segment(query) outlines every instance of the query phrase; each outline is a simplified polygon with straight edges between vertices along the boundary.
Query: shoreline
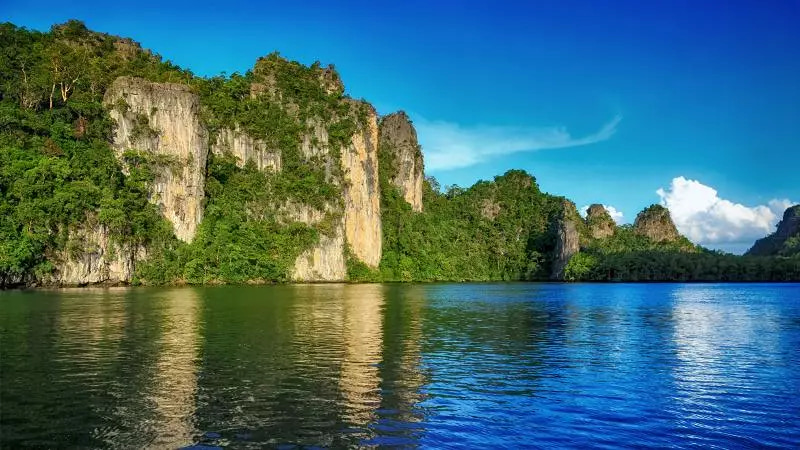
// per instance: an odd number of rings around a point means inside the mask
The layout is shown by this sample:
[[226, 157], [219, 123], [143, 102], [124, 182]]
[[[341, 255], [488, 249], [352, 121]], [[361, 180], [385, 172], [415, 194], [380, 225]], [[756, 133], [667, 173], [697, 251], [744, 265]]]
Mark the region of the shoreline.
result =
[[713, 280], [662, 280], [600, 281], [569, 281], [547, 280], [493, 280], [449, 281], [444, 280], [428, 281], [423, 280], [405, 281], [343, 281], [270, 282], [216, 283], [193, 284], [189, 283], [178, 283], [155, 285], [123, 283], [97, 283], [81, 285], [18, 285], [0, 288], [0, 292], [21, 291], [75, 290], [88, 289], [168, 288], [189, 287], [227, 287], [234, 286], [238, 287], [247, 286], [258, 287], [269, 286], [338, 285], [371, 285], [375, 284], [408, 285], [417, 284], [421, 285], [484, 284], [517, 284], [580, 285], [590, 284], [594, 285], [643, 284], [785, 284], [800, 284], [800, 280], [737, 280], [733, 281]]

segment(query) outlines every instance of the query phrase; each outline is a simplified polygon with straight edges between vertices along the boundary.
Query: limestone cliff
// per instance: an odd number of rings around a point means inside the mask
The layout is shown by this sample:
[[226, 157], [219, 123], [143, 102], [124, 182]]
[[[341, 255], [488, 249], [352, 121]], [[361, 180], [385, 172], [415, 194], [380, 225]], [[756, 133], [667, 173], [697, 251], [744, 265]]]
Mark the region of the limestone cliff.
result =
[[390, 161], [390, 165], [393, 172], [390, 177], [390, 181], [399, 189], [403, 197], [411, 206], [413, 210], [419, 212], [423, 210], [422, 197], [422, 191], [424, 175], [422, 151], [417, 139], [417, 135], [414, 127], [406, 113], [401, 111], [383, 117], [380, 124], [380, 146], [381, 152], [389, 152], [387, 156]]
[[680, 236], [676, 227], [672, 220], [668, 209], [660, 205], [652, 205], [638, 214], [635, 220], [633, 227], [634, 232], [644, 236], [654, 242], [670, 242], [678, 240]]
[[754, 244], [746, 253], [747, 255], [758, 256], [783, 255], [791, 255], [800, 253], [800, 205], [795, 205], [786, 209], [784, 213], [783, 218], [779, 223], [775, 232], [768, 236], [758, 240]]
[[561, 214], [555, 223], [555, 234], [556, 240], [551, 274], [551, 278], [557, 280], [564, 280], [564, 271], [569, 261], [580, 249], [580, 235], [577, 224], [580, 219], [574, 204], [565, 200], [562, 205], [563, 209]]
[[237, 163], [241, 168], [249, 161], [253, 162], [259, 170], [268, 170], [276, 172], [281, 170], [281, 151], [268, 149], [266, 143], [261, 140], [253, 138], [237, 128], [233, 130], [228, 128], [224, 128], [219, 131], [211, 147], [211, 151], [216, 155], [222, 155], [228, 153], [237, 158]]
[[146, 256], [146, 250], [142, 247], [127, 245], [121, 245], [113, 241], [107, 228], [90, 217], [82, 227], [70, 231], [65, 248], [50, 257], [54, 264], [54, 271], [41, 281], [45, 284], [63, 285], [74, 286], [92, 284], [117, 284], [130, 282], [133, 277], [137, 261], [143, 260]]
[[205, 169], [208, 152], [207, 133], [199, 118], [200, 103], [198, 97], [185, 86], [171, 83], [155, 83], [136, 78], [120, 77], [114, 81], [105, 94], [104, 103], [109, 107], [111, 116], [116, 122], [113, 146], [119, 157], [132, 153], [149, 158], [154, 165], [155, 179], [151, 188], [151, 201], [158, 205], [163, 215], [172, 223], [175, 234], [179, 239], [188, 242], [192, 240], [203, 215], [202, 203], [204, 195]]
[[602, 205], [598, 204], [591, 204], [587, 210], [586, 223], [589, 234], [594, 239], [603, 239], [614, 235], [616, 227], [615, 223], [610, 215]]
[[[293, 201], [287, 202], [280, 207], [286, 218], [317, 227], [321, 222], [326, 223], [318, 243], [297, 257], [292, 273], [292, 278], [299, 281], [337, 281], [346, 279], [346, 257], [348, 253], [370, 267], [377, 267], [381, 258], [382, 237], [378, 167], [378, 133], [377, 114], [371, 105], [344, 97], [342, 81], [332, 67], [324, 68], [315, 65], [307, 69], [271, 56], [258, 60], [253, 70], [255, 81], [250, 88], [250, 97], [281, 109], [300, 132], [297, 138], [298, 146], [293, 166], [322, 168], [325, 180], [341, 192], [340, 200], [328, 202], [323, 209]], [[316, 94], [302, 98], [286, 76], [290, 73], [297, 79], [305, 79], [304, 89]], [[279, 205], [288, 199], [274, 199]]]
[[[341, 219], [334, 222], [332, 233], [320, 237], [319, 243], [299, 256], [294, 266], [293, 279], [300, 281], [338, 281], [346, 279], [345, 249], [347, 245], [354, 256], [372, 268], [378, 266], [381, 256], [382, 239], [378, 177], [377, 145], [378, 139], [377, 116], [373, 108], [368, 107], [366, 122], [359, 124], [349, 143], [340, 150], [340, 161], [333, 161], [327, 130], [319, 120], [309, 121], [308, 132], [303, 136], [301, 150], [304, 158], [321, 158], [326, 165], [326, 172], [333, 183], [341, 187], [343, 204]], [[329, 205], [324, 212], [302, 205], [289, 205], [292, 212], [288, 214], [295, 220], [311, 225], [321, 222], [326, 216], [338, 213], [335, 207]], [[337, 164], [341, 170], [334, 170], [332, 164]], [[341, 179], [336, 178], [333, 173], [341, 173]]]
[[310, 225], [318, 225], [325, 220], [333, 217], [332, 229], [320, 234], [319, 242], [299, 255], [295, 262], [291, 277], [294, 281], [341, 281], [347, 278], [347, 268], [345, 254], [344, 222], [342, 217], [333, 215], [330, 206], [323, 210], [316, 209], [306, 205], [290, 203], [281, 209], [284, 220], [300, 222]]
[[377, 112], [370, 105], [364, 104], [367, 110], [365, 122], [359, 124], [358, 129], [353, 135], [350, 144], [341, 153], [341, 162], [343, 173], [344, 219], [347, 242], [354, 256], [371, 267], [377, 267], [381, 259], [382, 247], [382, 238], [377, 148], [378, 140]]

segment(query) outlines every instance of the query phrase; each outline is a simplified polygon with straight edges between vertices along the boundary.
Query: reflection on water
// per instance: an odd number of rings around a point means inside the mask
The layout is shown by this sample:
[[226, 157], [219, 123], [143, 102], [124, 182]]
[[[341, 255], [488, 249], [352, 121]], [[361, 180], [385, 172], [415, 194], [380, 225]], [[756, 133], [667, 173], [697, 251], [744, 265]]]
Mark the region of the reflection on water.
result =
[[198, 293], [193, 289], [173, 289], [165, 292], [161, 298], [164, 312], [155, 376], [152, 383], [152, 391], [149, 395], [153, 402], [157, 413], [154, 419], [153, 445], [166, 448], [175, 448], [192, 441], [196, 433], [194, 425], [194, 416], [196, 407], [198, 346], [199, 320]]
[[[677, 361], [672, 367], [676, 393], [674, 397], [677, 411], [681, 413], [683, 421], [678, 426], [684, 434], [701, 445], [713, 440], [723, 420], [731, 421], [726, 411], [734, 408], [737, 412], [735, 420], [745, 423], [749, 420], [761, 422], [774, 421], [781, 417], [784, 406], [770, 402], [764, 405], [761, 390], [765, 384], [776, 386], [784, 383], [782, 371], [771, 370], [792, 362], [786, 360], [787, 355], [781, 351], [781, 313], [772, 302], [754, 302], [752, 297], [735, 291], [725, 293], [725, 308], [719, 308], [718, 299], [722, 293], [718, 286], [690, 287], [677, 288], [672, 294], [673, 298], [674, 343]], [[759, 442], [742, 436], [739, 442], [744, 445], [754, 445]], [[774, 396], [774, 401], [781, 402], [780, 396]], [[698, 434], [692, 430], [704, 430]]]
[[401, 285], [331, 285], [0, 292], [0, 446], [172, 448], [198, 444], [237, 448], [257, 448], [287, 444], [329, 447], [364, 446], [483, 447], [508, 446], [769, 446], [790, 447], [800, 445], [800, 397], [800, 285], [563, 285], [543, 284]]
[[375, 419], [375, 411], [380, 404], [378, 364], [382, 361], [382, 309], [383, 305], [382, 285], [353, 285], [344, 287], [342, 294], [342, 318], [343, 323], [342, 336], [344, 345], [339, 383], [345, 406], [342, 420], [358, 427], [365, 427]]

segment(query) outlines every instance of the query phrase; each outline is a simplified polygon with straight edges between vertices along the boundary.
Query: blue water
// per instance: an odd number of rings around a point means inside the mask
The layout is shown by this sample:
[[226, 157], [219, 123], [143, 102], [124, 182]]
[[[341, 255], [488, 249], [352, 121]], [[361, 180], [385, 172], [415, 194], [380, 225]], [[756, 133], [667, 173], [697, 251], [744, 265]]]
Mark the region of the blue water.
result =
[[460, 447], [607, 447], [800, 448], [800, 284], [524, 284], [336, 285], [39, 291], [0, 293], [0, 447], [176, 447], [204, 445], [235, 448], [383, 446]]

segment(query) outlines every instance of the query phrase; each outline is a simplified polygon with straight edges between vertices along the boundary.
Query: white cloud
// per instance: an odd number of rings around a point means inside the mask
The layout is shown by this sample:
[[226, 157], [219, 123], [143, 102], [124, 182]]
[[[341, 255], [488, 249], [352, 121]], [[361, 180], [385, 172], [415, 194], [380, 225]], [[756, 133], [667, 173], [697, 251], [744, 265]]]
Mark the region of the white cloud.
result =
[[[624, 216], [623, 212], [619, 210], [612, 206], [603, 204], [602, 205], [611, 217], [615, 222], [615, 223], [620, 224], [624, 222]], [[589, 204], [580, 208], [580, 212], [581, 216], [585, 218], [589, 207]]]
[[720, 198], [716, 190], [695, 180], [690, 180], [680, 176], [673, 179], [668, 189], [660, 188], [656, 192], [661, 199], [661, 204], [669, 209], [672, 217], [679, 231], [693, 242], [709, 247], [736, 252], [744, 251], [756, 240], [773, 232], [785, 209], [795, 203], [787, 199], [773, 199], [766, 205], [747, 206]]
[[564, 127], [526, 128], [499, 126], [482, 126], [466, 127], [450, 122], [416, 119], [414, 123], [425, 155], [426, 168], [434, 171], [461, 168], [477, 164], [495, 156], [527, 151], [563, 148], [587, 145], [607, 140], [615, 134], [618, 125], [622, 116], [616, 116], [595, 133], [579, 138], [573, 137]]

